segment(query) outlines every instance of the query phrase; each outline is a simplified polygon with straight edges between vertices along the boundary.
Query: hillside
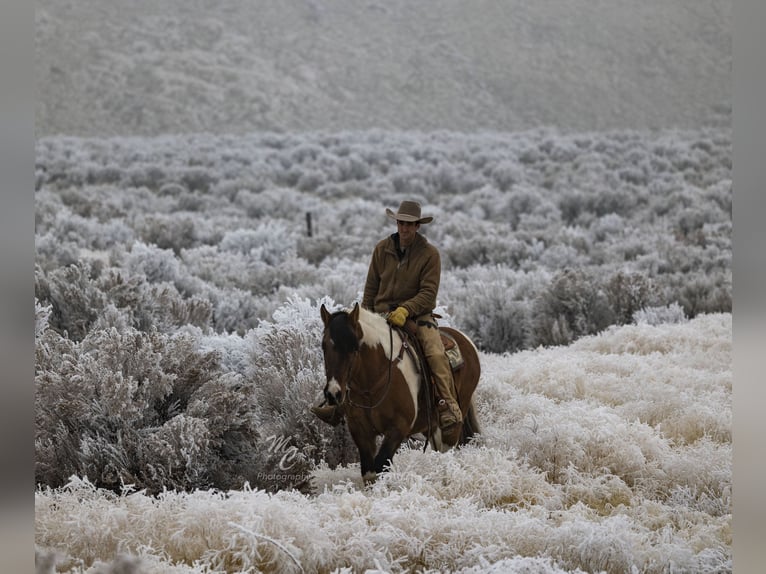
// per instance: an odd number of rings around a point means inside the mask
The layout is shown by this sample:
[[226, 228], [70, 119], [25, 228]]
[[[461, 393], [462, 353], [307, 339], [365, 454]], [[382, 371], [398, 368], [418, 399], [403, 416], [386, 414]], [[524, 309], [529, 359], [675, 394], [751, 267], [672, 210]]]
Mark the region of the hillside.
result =
[[552, 125], [568, 132], [632, 128], [689, 128], [730, 124], [732, 65], [730, 0], [687, 0], [528, 2], [521, 1], [397, 0], [356, 2], [352, 0], [227, 1], [223, 4], [202, 0], [179, 0], [120, 2], [42, 0], [36, 3], [35, 70], [38, 92], [36, 107], [36, 135], [149, 135], [196, 132], [231, 133], [356, 129], [492, 131], [515, 131]]

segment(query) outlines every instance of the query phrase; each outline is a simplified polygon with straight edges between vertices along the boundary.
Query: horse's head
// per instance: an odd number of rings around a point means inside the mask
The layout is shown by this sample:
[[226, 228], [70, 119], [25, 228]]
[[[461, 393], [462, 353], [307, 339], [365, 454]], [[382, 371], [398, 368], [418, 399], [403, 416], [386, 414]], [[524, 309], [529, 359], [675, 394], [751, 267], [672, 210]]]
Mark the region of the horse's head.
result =
[[330, 313], [323, 304], [320, 310], [324, 326], [322, 341], [326, 377], [327, 381], [324, 390], [324, 395], [330, 404], [337, 404], [341, 403], [347, 391], [354, 359], [359, 349], [362, 336], [362, 329], [359, 323], [359, 306], [357, 302], [352, 311], [338, 311], [334, 313]]

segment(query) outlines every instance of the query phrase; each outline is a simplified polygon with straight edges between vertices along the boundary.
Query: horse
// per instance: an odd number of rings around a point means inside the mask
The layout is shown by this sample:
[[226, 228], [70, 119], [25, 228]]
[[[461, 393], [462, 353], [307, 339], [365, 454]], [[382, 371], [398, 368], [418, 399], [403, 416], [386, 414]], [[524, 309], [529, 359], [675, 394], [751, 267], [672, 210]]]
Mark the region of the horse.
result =
[[[422, 370], [407, 349], [409, 342], [380, 315], [362, 308], [356, 303], [351, 311], [342, 310], [330, 313], [323, 304], [320, 311], [324, 327], [322, 342], [326, 379], [324, 395], [329, 404], [340, 405], [346, 418], [349, 431], [359, 452], [362, 476], [365, 484], [370, 483], [391, 464], [391, 460], [403, 441], [417, 434], [423, 434], [433, 449], [443, 452], [451, 448], [442, 439], [437, 410], [430, 402], [426, 393], [431, 391], [431, 384], [424, 384]], [[452, 335], [465, 361], [453, 374], [458, 400], [463, 416], [462, 428], [457, 445], [466, 445], [479, 429], [473, 397], [481, 372], [478, 351], [470, 339], [458, 330], [440, 326], [441, 331]]]

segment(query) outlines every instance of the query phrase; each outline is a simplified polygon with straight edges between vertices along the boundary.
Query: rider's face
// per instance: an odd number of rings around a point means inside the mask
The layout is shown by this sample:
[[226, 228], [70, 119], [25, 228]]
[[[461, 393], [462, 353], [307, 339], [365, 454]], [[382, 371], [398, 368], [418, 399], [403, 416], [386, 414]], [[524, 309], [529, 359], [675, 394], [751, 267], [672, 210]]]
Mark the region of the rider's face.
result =
[[420, 224], [416, 222], [409, 222], [397, 220], [397, 227], [399, 234], [400, 242], [400, 246], [404, 248], [408, 247], [412, 243], [419, 228]]

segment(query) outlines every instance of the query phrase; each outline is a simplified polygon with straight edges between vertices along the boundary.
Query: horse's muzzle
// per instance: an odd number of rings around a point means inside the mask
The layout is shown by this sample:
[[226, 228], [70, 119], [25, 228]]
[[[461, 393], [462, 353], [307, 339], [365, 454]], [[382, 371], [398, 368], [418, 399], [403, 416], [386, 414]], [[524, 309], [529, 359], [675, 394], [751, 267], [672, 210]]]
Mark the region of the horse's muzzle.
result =
[[342, 400], [342, 392], [340, 386], [335, 380], [331, 380], [325, 387], [324, 391], [324, 395], [327, 401], [331, 405], [339, 405]]

